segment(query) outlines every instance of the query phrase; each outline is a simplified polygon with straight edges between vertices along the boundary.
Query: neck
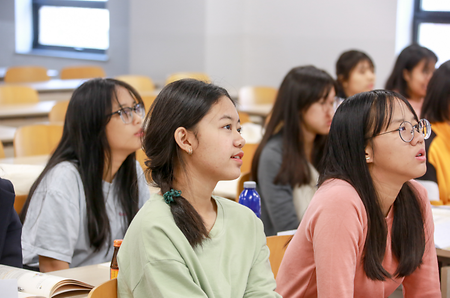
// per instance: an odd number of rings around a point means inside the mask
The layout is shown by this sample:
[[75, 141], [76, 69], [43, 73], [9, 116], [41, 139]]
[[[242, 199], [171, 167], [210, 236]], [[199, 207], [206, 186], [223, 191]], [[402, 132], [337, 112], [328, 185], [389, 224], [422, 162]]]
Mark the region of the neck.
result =
[[215, 212], [215, 206], [212, 199], [211, 200], [212, 193], [218, 181], [213, 181], [209, 179], [206, 179], [200, 175], [202, 173], [195, 173], [195, 170], [190, 169], [190, 167], [186, 166], [186, 171], [179, 169], [175, 170], [174, 177], [173, 188], [181, 191], [183, 196], [194, 208], [203, 218], [211, 212]]
[[409, 93], [410, 95], [408, 99], [410, 101], [416, 102], [417, 103], [421, 103], [424, 99], [424, 97], [420, 96], [420, 95], [409, 92], [411, 93]]
[[127, 157], [129, 155], [115, 153], [117, 154], [115, 154], [111, 153], [111, 167], [108, 172], [108, 160], [105, 160], [105, 166], [103, 178], [104, 181], [111, 183], [115, 175], [122, 164]]
[[303, 134], [303, 144], [305, 152], [305, 156], [306, 156], [308, 161], [311, 163], [312, 158], [312, 154], [314, 143], [315, 137], [316, 139], [316, 134], [312, 133], [304, 128], [302, 125], [301, 127]]
[[389, 175], [379, 175], [374, 171], [372, 167], [369, 167], [369, 169], [379, 201], [379, 202], [383, 215], [386, 216], [398, 195], [404, 183], [390, 179], [390, 177], [386, 177]]

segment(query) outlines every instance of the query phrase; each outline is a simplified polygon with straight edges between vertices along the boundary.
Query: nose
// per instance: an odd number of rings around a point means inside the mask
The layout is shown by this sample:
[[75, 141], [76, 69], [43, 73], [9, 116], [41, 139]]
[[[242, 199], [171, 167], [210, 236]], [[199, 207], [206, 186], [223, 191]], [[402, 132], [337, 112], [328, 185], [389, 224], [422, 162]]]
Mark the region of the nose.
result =
[[422, 133], [415, 131], [414, 132], [414, 136], [412, 141], [411, 142], [412, 145], [417, 145], [419, 143], [423, 143], [424, 141], [424, 137]]
[[140, 114], [133, 110], [132, 112], [133, 120], [133, 124], [135, 125], [142, 124], [143, 120], [144, 117], [140, 115]]
[[245, 145], [246, 141], [245, 140], [239, 132], [238, 135], [238, 136], [235, 141], [235, 146], [239, 148], [241, 148]]

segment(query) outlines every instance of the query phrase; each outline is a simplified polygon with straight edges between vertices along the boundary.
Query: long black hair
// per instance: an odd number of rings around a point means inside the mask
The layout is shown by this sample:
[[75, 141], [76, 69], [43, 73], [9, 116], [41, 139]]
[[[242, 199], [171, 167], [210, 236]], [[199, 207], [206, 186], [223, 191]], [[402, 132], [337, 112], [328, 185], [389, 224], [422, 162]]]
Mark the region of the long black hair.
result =
[[350, 77], [350, 74], [361, 61], [367, 61], [374, 72], [375, 67], [373, 62], [371, 58], [365, 53], [361, 51], [357, 50], [350, 50], [341, 54], [336, 63], [337, 92], [337, 96], [344, 98], [344, 99], [348, 97], [345, 92], [343, 87], [343, 83], [347, 81]]
[[[329, 179], [335, 178], [345, 180], [353, 186], [364, 204], [368, 220], [367, 236], [364, 247], [363, 258], [364, 271], [370, 279], [382, 281], [392, 276], [381, 266], [385, 254], [387, 234], [387, 228], [384, 215], [381, 210], [379, 200], [365, 158], [365, 147], [370, 144], [372, 138], [388, 127], [392, 119], [395, 102], [403, 102], [418, 121], [418, 117], [409, 103], [403, 96], [394, 92], [382, 90], [376, 90], [357, 94], [349, 98], [340, 105], [333, 119], [328, 138], [323, 168], [319, 177], [319, 186]], [[422, 207], [415, 189], [410, 183], [406, 182], [402, 187], [393, 205], [394, 219], [392, 229], [391, 243], [393, 252], [399, 263], [398, 267], [394, 275], [401, 277], [409, 275], [421, 264], [425, 246], [424, 220]]]
[[450, 121], [450, 60], [441, 65], [434, 73], [428, 84], [427, 89], [427, 93], [423, 103], [421, 113], [421, 117], [426, 119], [433, 123], [436, 122], [443, 122]]
[[[303, 136], [301, 127], [302, 117], [302, 112], [307, 110], [312, 104], [327, 97], [331, 89], [335, 88], [335, 82], [329, 74], [313, 66], [294, 67], [285, 77], [279, 89], [273, 109], [263, 137], [254, 155], [252, 162], [251, 174], [253, 179], [258, 182], [258, 174], [259, 161], [262, 151], [271, 137], [278, 133], [283, 134], [283, 154], [281, 167], [274, 181], [275, 184], [287, 184], [292, 186], [308, 184], [311, 179], [311, 175], [310, 170], [305, 152]], [[312, 163], [314, 167], [319, 168], [323, 152], [326, 136], [318, 134], [315, 139], [312, 154]]]
[[[104, 171], [111, 169], [111, 153], [105, 132], [107, 124], [110, 120], [112, 111], [112, 101], [117, 100], [117, 92], [116, 88], [120, 86], [126, 88], [135, 101], [142, 104], [142, 100], [139, 94], [129, 84], [113, 79], [93, 79], [84, 83], [75, 90], [69, 102], [65, 119], [62, 138], [43, 171], [33, 185], [20, 215], [21, 221], [25, 221], [29, 205], [37, 188], [48, 172], [58, 164], [65, 161], [72, 162], [78, 170], [82, 181], [86, 199], [87, 222], [90, 244], [97, 252], [106, 243], [111, 243], [111, 234], [102, 187]], [[131, 221], [138, 210], [139, 194], [138, 190], [135, 152], [127, 157], [118, 170], [114, 178], [117, 182], [114, 190], [126, 215], [127, 226]]]
[[430, 62], [436, 63], [438, 59], [437, 58], [436, 54], [427, 48], [416, 44], [414, 44], [409, 46], [402, 50], [398, 57], [396, 61], [393, 69], [385, 85], [385, 89], [398, 92], [405, 97], [409, 98], [411, 96], [408, 92], [408, 85], [405, 79], [404, 74], [404, 70], [411, 72], [423, 59], [426, 62], [425, 67]]
[[[180, 148], [173, 137], [177, 128], [181, 127], [195, 132], [196, 126], [210, 110], [212, 106], [218, 102], [221, 97], [228, 97], [234, 104], [226, 90], [215, 85], [192, 79], [183, 79], [171, 83], [165, 86], [156, 98], [144, 122], [145, 131], [143, 142], [143, 148], [148, 158], [145, 163], [147, 167], [146, 173], [149, 181], [152, 180], [161, 190], [163, 194], [171, 189], [175, 178], [174, 173], [176, 168], [180, 167], [184, 170], [184, 163]], [[201, 217], [191, 204], [183, 196], [174, 197], [174, 201], [169, 205], [176, 224], [183, 233], [192, 247], [202, 244], [203, 239], [208, 238], [208, 232]]]

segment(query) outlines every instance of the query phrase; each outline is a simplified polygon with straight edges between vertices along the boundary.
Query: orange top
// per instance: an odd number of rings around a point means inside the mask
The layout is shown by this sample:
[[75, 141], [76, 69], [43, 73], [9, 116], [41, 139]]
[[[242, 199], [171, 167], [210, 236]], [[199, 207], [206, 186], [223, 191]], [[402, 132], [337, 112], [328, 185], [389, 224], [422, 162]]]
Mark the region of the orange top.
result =
[[122, 243], [123, 240], [121, 239], [117, 239], [115, 240], [114, 241], [114, 247], [120, 247]]

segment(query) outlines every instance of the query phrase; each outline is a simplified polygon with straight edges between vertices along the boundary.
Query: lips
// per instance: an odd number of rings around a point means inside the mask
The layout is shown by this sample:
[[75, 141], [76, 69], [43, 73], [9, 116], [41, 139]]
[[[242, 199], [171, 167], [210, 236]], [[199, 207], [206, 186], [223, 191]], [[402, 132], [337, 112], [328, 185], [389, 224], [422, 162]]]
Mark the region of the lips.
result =
[[145, 134], [144, 133], [143, 129], [141, 129], [136, 133], [134, 135], [136, 136], [141, 137]]
[[422, 162], [426, 161], [426, 154], [424, 149], [420, 149], [417, 153], [415, 157], [418, 160]]
[[242, 160], [242, 159], [244, 155], [244, 153], [242, 152], [240, 152], [235, 155], [231, 156], [232, 159], [237, 159]]

